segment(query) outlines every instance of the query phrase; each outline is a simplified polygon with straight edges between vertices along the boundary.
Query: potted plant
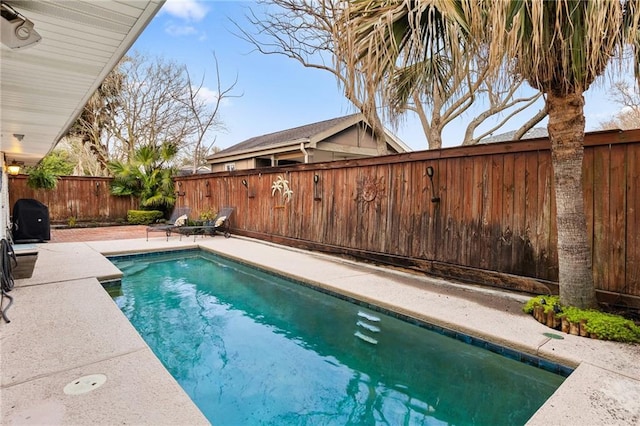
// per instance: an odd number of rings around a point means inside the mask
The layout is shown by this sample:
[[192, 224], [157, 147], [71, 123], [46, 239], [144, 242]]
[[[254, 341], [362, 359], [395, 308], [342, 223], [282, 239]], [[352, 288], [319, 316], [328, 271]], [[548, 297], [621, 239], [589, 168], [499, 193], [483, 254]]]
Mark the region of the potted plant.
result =
[[217, 215], [217, 212], [213, 211], [212, 209], [208, 209], [200, 214], [199, 218], [203, 221], [204, 226], [209, 226], [213, 225], [213, 221]]

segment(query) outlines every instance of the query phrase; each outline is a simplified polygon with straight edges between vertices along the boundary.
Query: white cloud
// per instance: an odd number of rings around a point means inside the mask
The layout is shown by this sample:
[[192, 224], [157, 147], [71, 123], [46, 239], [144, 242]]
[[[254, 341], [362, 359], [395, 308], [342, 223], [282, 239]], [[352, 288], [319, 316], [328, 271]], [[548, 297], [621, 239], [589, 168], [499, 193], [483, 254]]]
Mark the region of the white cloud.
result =
[[194, 34], [198, 34], [198, 30], [190, 25], [177, 25], [173, 22], [169, 22], [164, 26], [164, 31], [171, 36], [185, 36]]
[[171, 22], [165, 25], [165, 32], [172, 36], [185, 36], [195, 34], [199, 33], [193, 26], [187, 25], [177, 25]]
[[176, 18], [189, 22], [198, 22], [205, 18], [209, 10], [204, 4], [203, 2], [196, 0], [167, 0], [162, 9], [163, 12], [167, 13]]
[[[200, 99], [208, 105], [213, 105], [218, 100], [219, 94], [216, 90], [213, 90], [203, 86], [200, 89], [198, 93], [198, 98]], [[223, 98], [221, 102], [221, 106], [229, 106], [231, 103], [229, 98]], [[194, 87], [194, 91], [198, 88]]]
[[199, 92], [198, 93], [198, 97], [208, 104], [214, 104], [217, 100], [219, 95], [217, 91], [216, 90], [212, 90], [206, 87], [201, 87]]

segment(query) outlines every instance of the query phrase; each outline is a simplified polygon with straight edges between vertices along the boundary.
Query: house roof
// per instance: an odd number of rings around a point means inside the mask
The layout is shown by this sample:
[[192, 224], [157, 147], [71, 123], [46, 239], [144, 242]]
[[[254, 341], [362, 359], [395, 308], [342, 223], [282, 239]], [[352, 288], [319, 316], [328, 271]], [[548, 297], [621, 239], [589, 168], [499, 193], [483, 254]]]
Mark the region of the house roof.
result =
[[[511, 131], [504, 133], [482, 139], [479, 143], [492, 143], [501, 142], [512, 141], [516, 131]], [[527, 139], [531, 139], [542, 138], [548, 137], [548, 132], [546, 128], [536, 127], [529, 130], [522, 136], [521, 140]]]
[[33, 28], [42, 38], [40, 42], [28, 48], [11, 49], [3, 43], [0, 48], [1, 56], [1, 147], [8, 161], [15, 160], [34, 165], [52, 149], [78, 117], [89, 98], [120, 60], [161, 7], [165, 0], [147, 0], [125, 1], [116, 0], [38, 1], [3, 1], [33, 23]]
[[[206, 159], [209, 160], [214, 160], [246, 153], [250, 153], [263, 150], [288, 146], [296, 146], [302, 143], [309, 143], [313, 145], [322, 140], [347, 128], [364, 120], [364, 116], [360, 113], [349, 115], [318, 122], [251, 138], [213, 154]], [[412, 150], [396, 137], [389, 132], [385, 130], [387, 137], [387, 142], [400, 152]]]

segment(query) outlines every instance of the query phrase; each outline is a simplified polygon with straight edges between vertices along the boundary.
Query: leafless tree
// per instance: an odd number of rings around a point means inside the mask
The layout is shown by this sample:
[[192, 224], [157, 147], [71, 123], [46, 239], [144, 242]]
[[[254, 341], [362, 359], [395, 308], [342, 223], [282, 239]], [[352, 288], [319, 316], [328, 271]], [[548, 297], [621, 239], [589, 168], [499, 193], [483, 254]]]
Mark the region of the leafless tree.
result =
[[621, 107], [620, 111], [609, 120], [600, 122], [600, 128], [605, 130], [608, 129], [618, 129], [627, 130], [640, 128], [640, 93], [637, 88], [624, 81], [620, 81], [612, 84], [612, 90], [609, 98]]
[[196, 124], [190, 120], [189, 112], [185, 107], [190, 92], [189, 81], [185, 72], [185, 67], [174, 62], [168, 61], [160, 57], [148, 58], [136, 52], [121, 62], [119, 70], [125, 77], [119, 95], [119, 100], [114, 114], [108, 124], [105, 138], [110, 149], [111, 159], [126, 162], [133, 158], [136, 149], [146, 146], [159, 146], [163, 144], [173, 144], [180, 149], [189, 135], [196, 131]]
[[208, 144], [206, 139], [213, 130], [221, 131], [225, 130], [224, 124], [220, 116], [220, 109], [225, 99], [239, 97], [243, 95], [234, 95], [233, 91], [237, 83], [237, 76], [232, 84], [223, 88], [220, 76], [217, 56], [213, 53], [216, 73], [216, 91], [212, 99], [203, 94], [204, 82], [204, 75], [198, 86], [193, 85], [189, 71], [185, 68], [188, 90], [187, 96], [177, 98], [185, 107], [188, 119], [194, 126], [194, 130], [184, 147], [193, 173], [197, 172], [199, 166], [206, 164], [205, 159], [210, 152], [215, 142], [215, 137]]
[[[255, 34], [236, 23], [239, 36], [253, 45], [260, 53], [268, 55], [282, 55], [297, 61], [305, 67], [329, 72], [337, 78], [341, 87], [348, 87], [334, 64], [332, 28], [338, 2], [334, 0], [257, 0], [258, 6], [264, 9], [258, 13], [251, 9], [247, 18], [257, 31]], [[362, 102], [350, 92], [345, 90], [345, 96], [365, 117], [371, 127], [377, 141], [377, 150], [380, 155], [387, 154], [385, 130], [376, 108]]]
[[[259, 4], [264, 7], [258, 12], [252, 10], [247, 18], [256, 29], [255, 34], [237, 24], [240, 37], [249, 42], [261, 53], [283, 55], [297, 61], [305, 67], [319, 69], [332, 73], [345, 91], [345, 96], [365, 117], [374, 130], [379, 142], [378, 154], [386, 154], [383, 121], [398, 115], [390, 112], [394, 106], [362, 102], [362, 95], [347, 89], [356, 86], [365, 87], [369, 84], [365, 74], [361, 73], [356, 76], [361, 80], [358, 84], [348, 84], [341, 70], [346, 65], [335, 61], [333, 27], [335, 17], [342, 6], [343, 0], [258, 0]], [[436, 95], [413, 92], [407, 96], [414, 101], [408, 104], [405, 109], [413, 112], [418, 116], [430, 149], [441, 148], [444, 128], [469, 109], [476, 99], [483, 97], [488, 100], [486, 109], [468, 122], [463, 145], [472, 144], [503, 126], [510, 118], [529, 107], [540, 97], [540, 93], [523, 97], [517, 96], [522, 81], [515, 81], [502, 91], [487, 83], [483, 72], [469, 68], [468, 78], [462, 80], [455, 78], [450, 81], [462, 81], [469, 87], [450, 87], [448, 92]], [[516, 134], [520, 137], [547, 115], [544, 109], [533, 116]], [[481, 125], [497, 115], [503, 117], [493, 128], [480, 134], [476, 134]], [[389, 87], [393, 88], [397, 81], [389, 81]]]
[[134, 157], [135, 151], [143, 147], [158, 147], [169, 144], [175, 146], [183, 158], [187, 157], [195, 173], [216, 140], [210, 136], [212, 130], [224, 130], [224, 124], [220, 117], [220, 109], [225, 99], [238, 96], [233, 94], [237, 79], [229, 86], [223, 87], [215, 54], [214, 58], [217, 86], [214, 93], [204, 86], [204, 75], [198, 85], [193, 84], [190, 74], [186, 66], [158, 57], [147, 57], [137, 52], [124, 58], [116, 69], [112, 71], [86, 105], [80, 117], [68, 133], [64, 144], [76, 162], [76, 174], [109, 175], [109, 163], [115, 162], [127, 163]]

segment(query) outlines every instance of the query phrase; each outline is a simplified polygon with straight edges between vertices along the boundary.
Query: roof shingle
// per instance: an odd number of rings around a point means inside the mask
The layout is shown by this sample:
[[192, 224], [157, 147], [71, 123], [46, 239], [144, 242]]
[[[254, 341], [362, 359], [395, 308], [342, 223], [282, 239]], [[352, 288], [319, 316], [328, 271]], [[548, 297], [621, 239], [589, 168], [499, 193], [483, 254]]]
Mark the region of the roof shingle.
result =
[[345, 116], [336, 118], [310, 124], [255, 137], [251, 138], [213, 154], [208, 158], [214, 158], [231, 154], [237, 152], [252, 150], [259, 148], [265, 148], [274, 145], [312, 137], [334, 127], [343, 122], [351, 119], [360, 114], [352, 114]]

